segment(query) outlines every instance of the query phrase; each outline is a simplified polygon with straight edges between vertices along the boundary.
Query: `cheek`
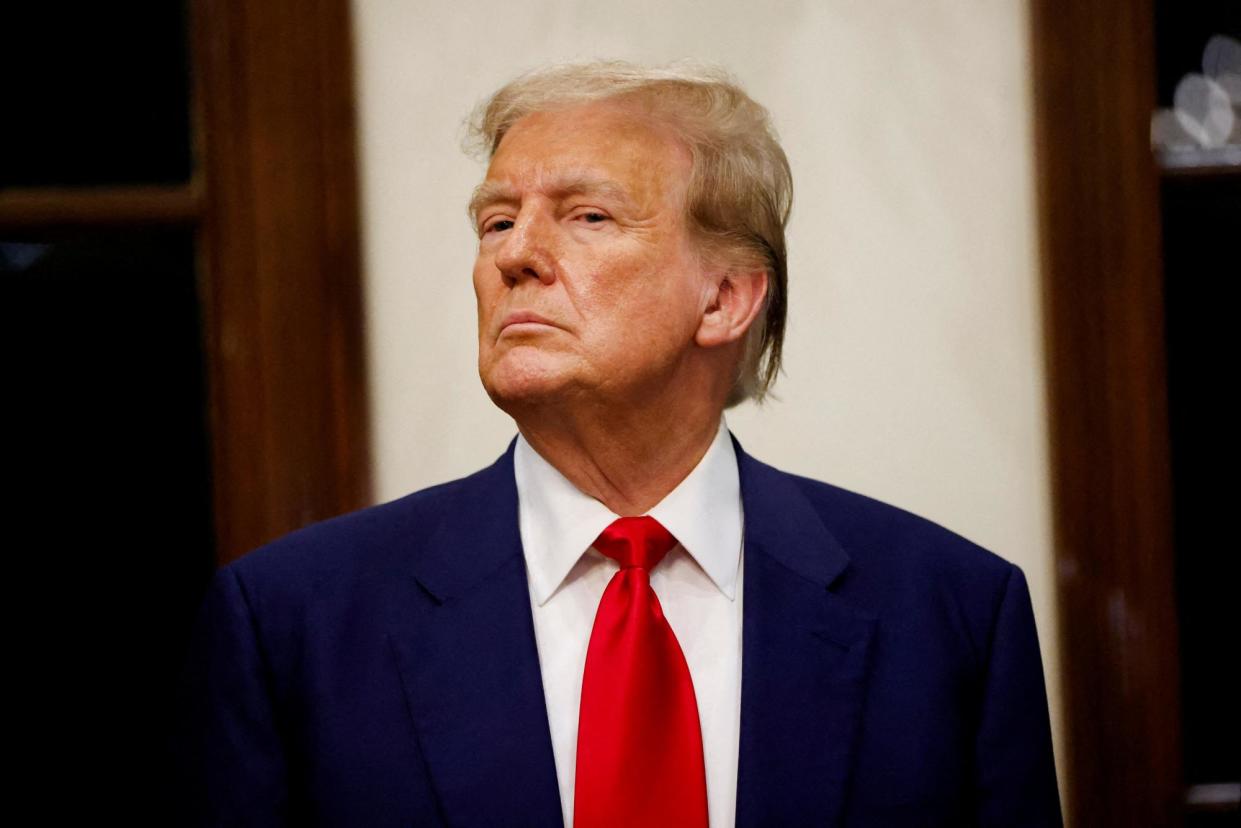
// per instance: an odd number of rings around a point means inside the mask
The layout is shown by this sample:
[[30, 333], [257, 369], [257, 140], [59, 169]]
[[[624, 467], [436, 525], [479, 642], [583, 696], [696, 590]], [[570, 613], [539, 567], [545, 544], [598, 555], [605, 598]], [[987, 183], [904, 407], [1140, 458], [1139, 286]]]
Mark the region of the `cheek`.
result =
[[697, 327], [702, 298], [702, 287], [688, 263], [679, 262], [654, 269], [649, 283], [643, 286], [642, 295], [633, 300], [641, 306], [645, 323], [644, 327], [650, 326], [650, 335], [666, 340], [681, 341], [690, 338]]
[[476, 295], [481, 296], [483, 292], [484, 278], [484, 274], [491, 265], [489, 261], [480, 256], [476, 260], [472, 272], [472, 282]]
[[480, 260], [475, 266], [472, 276], [472, 281], [480, 323], [490, 308], [494, 307], [499, 281], [498, 275], [490, 261], [484, 261]]
[[[608, 353], [608, 362], [640, 365], [666, 362], [690, 346], [697, 328], [697, 311], [699, 296], [682, 284], [635, 282], [621, 290], [603, 291], [591, 296], [593, 310], [589, 332], [595, 349]], [[675, 279], [676, 273], [661, 273], [658, 278], [669, 280]]]

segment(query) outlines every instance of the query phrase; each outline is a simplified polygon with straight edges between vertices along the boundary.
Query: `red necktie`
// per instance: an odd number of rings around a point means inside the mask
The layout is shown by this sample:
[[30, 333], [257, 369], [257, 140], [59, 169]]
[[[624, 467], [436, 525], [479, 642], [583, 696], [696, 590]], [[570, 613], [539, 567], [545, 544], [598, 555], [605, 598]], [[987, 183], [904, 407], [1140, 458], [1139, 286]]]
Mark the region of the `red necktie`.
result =
[[708, 825], [704, 758], [695, 694], [685, 657], [650, 584], [649, 573], [678, 541], [652, 517], [622, 517], [611, 524], [594, 543], [595, 548], [621, 564], [603, 594], [592, 630], [584, 671], [579, 724], [574, 807], [574, 828], [661, 828], [704, 828]]

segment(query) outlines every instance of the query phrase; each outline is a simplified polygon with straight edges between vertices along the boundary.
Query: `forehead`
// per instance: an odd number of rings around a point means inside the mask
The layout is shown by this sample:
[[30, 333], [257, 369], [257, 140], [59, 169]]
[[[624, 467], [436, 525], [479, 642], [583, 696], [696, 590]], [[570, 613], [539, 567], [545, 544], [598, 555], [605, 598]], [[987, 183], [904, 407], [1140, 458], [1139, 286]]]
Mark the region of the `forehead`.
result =
[[536, 192], [553, 197], [581, 191], [598, 194], [643, 210], [681, 203], [688, 181], [692, 162], [690, 153], [671, 132], [630, 106], [611, 102], [601, 102], [527, 115], [517, 121], [505, 135], [491, 161], [485, 181], [479, 186], [471, 203], [472, 213], [495, 201], [519, 201], [525, 193]]

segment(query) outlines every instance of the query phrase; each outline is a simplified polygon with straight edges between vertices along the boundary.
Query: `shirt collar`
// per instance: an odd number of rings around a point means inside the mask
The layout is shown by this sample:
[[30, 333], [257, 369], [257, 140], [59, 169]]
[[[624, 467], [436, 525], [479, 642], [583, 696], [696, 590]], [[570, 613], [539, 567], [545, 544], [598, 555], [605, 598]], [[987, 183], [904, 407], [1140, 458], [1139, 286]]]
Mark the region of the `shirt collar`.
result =
[[[519, 501], [520, 531], [534, 597], [539, 606], [547, 602], [603, 529], [619, 517], [599, 501], [578, 489], [518, 435], [514, 455], [514, 470]], [[734, 601], [742, 540], [742, 514], [737, 460], [726, 424], [721, 416], [719, 429], [707, 452], [687, 477], [647, 513], [669, 530], [725, 596]]]

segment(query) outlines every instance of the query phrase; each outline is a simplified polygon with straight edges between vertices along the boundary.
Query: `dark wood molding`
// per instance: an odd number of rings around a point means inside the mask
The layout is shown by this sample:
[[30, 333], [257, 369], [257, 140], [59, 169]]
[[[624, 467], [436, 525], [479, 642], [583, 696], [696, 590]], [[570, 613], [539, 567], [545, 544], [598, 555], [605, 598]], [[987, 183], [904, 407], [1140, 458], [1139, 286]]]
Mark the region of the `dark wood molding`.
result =
[[91, 188], [9, 189], [0, 191], [0, 230], [20, 230], [55, 227], [136, 226], [159, 224], [193, 225], [198, 219], [202, 208], [199, 188], [192, 186], [146, 186]]
[[207, 344], [217, 543], [221, 563], [307, 523], [366, 505], [371, 499], [362, 309], [349, 9], [347, 0], [257, 0], [247, 3], [199, 0], [194, 15], [197, 105], [196, 140], [205, 181], [201, 283]]
[[1179, 825], [1181, 786], [1178, 668], [1159, 205], [1159, 172], [1149, 144], [1149, 121], [1155, 105], [1153, 17], [1149, 1], [1115, 0], [1084, 4], [1037, 0], [1031, 5], [1041, 252], [1043, 269], [1064, 705], [1068, 740], [1060, 759], [1067, 773], [1068, 819], [1076, 826]]

